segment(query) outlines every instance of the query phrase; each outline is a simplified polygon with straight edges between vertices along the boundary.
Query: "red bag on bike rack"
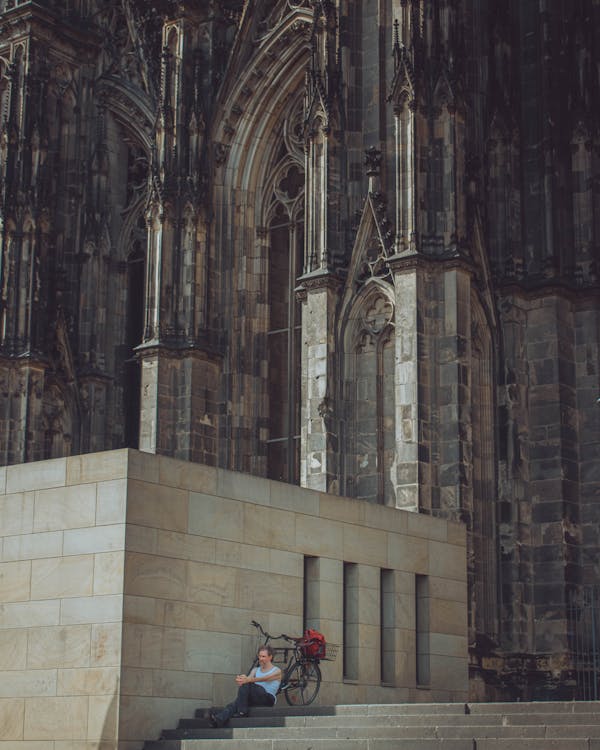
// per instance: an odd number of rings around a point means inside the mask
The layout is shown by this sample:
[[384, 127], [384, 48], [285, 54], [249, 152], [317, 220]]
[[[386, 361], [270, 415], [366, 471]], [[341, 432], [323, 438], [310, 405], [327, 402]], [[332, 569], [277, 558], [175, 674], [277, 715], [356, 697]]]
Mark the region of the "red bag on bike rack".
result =
[[307, 629], [304, 634], [301, 645], [303, 653], [308, 657], [315, 659], [325, 658], [326, 654], [326, 641], [324, 635], [318, 631], [313, 629]]

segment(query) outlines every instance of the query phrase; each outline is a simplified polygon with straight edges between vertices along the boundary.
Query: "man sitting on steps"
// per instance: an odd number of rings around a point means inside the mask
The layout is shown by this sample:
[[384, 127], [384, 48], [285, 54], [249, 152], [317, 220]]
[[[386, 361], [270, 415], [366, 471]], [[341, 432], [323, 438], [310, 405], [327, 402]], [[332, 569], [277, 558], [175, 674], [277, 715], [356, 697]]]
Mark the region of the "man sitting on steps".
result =
[[281, 669], [273, 664], [273, 649], [268, 645], [260, 648], [258, 652], [259, 665], [253, 669], [248, 675], [237, 675], [235, 679], [238, 689], [237, 698], [218, 713], [211, 711], [209, 715], [209, 721], [213, 727], [223, 727], [232, 716], [247, 716], [249, 706], [274, 706], [281, 681]]

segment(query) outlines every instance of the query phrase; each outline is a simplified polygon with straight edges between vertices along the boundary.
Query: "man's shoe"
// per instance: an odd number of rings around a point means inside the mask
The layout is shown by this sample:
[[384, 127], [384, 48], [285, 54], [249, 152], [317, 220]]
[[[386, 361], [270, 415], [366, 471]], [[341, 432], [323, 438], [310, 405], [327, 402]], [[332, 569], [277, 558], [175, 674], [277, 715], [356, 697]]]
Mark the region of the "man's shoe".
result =
[[211, 711], [212, 712], [209, 712], [208, 720], [212, 728], [219, 728], [221, 725], [215, 713]]

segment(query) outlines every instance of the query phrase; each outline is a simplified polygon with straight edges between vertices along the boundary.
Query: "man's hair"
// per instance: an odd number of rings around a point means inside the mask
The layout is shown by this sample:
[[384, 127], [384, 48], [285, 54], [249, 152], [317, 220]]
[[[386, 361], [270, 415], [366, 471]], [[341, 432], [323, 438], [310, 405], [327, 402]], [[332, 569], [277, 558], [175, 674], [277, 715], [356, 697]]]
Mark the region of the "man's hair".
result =
[[259, 653], [262, 651], [266, 651], [271, 658], [274, 656], [274, 652], [272, 647], [269, 644], [259, 647], [258, 652]]

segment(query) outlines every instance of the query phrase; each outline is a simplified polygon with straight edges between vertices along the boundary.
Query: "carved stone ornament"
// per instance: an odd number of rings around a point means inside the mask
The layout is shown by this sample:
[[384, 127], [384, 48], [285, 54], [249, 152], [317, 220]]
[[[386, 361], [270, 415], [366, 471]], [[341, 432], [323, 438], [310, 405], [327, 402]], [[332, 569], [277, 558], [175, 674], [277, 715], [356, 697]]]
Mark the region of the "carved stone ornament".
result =
[[[279, 0], [273, 9], [267, 12], [259, 24], [259, 32], [255, 39], [255, 43], [260, 44], [266, 41], [277, 34], [289, 16], [293, 13], [302, 9], [310, 10], [312, 4], [307, 0]], [[308, 29], [308, 21], [295, 29], [303, 28]]]
[[375, 335], [379, 334], [391, 321], [393, 317], [394, 308], [391, 302], [383, 295], [379, 295], [371, 301], [370, 306], [364, 311], [363, 318], [363, 324], [366, 329]]

